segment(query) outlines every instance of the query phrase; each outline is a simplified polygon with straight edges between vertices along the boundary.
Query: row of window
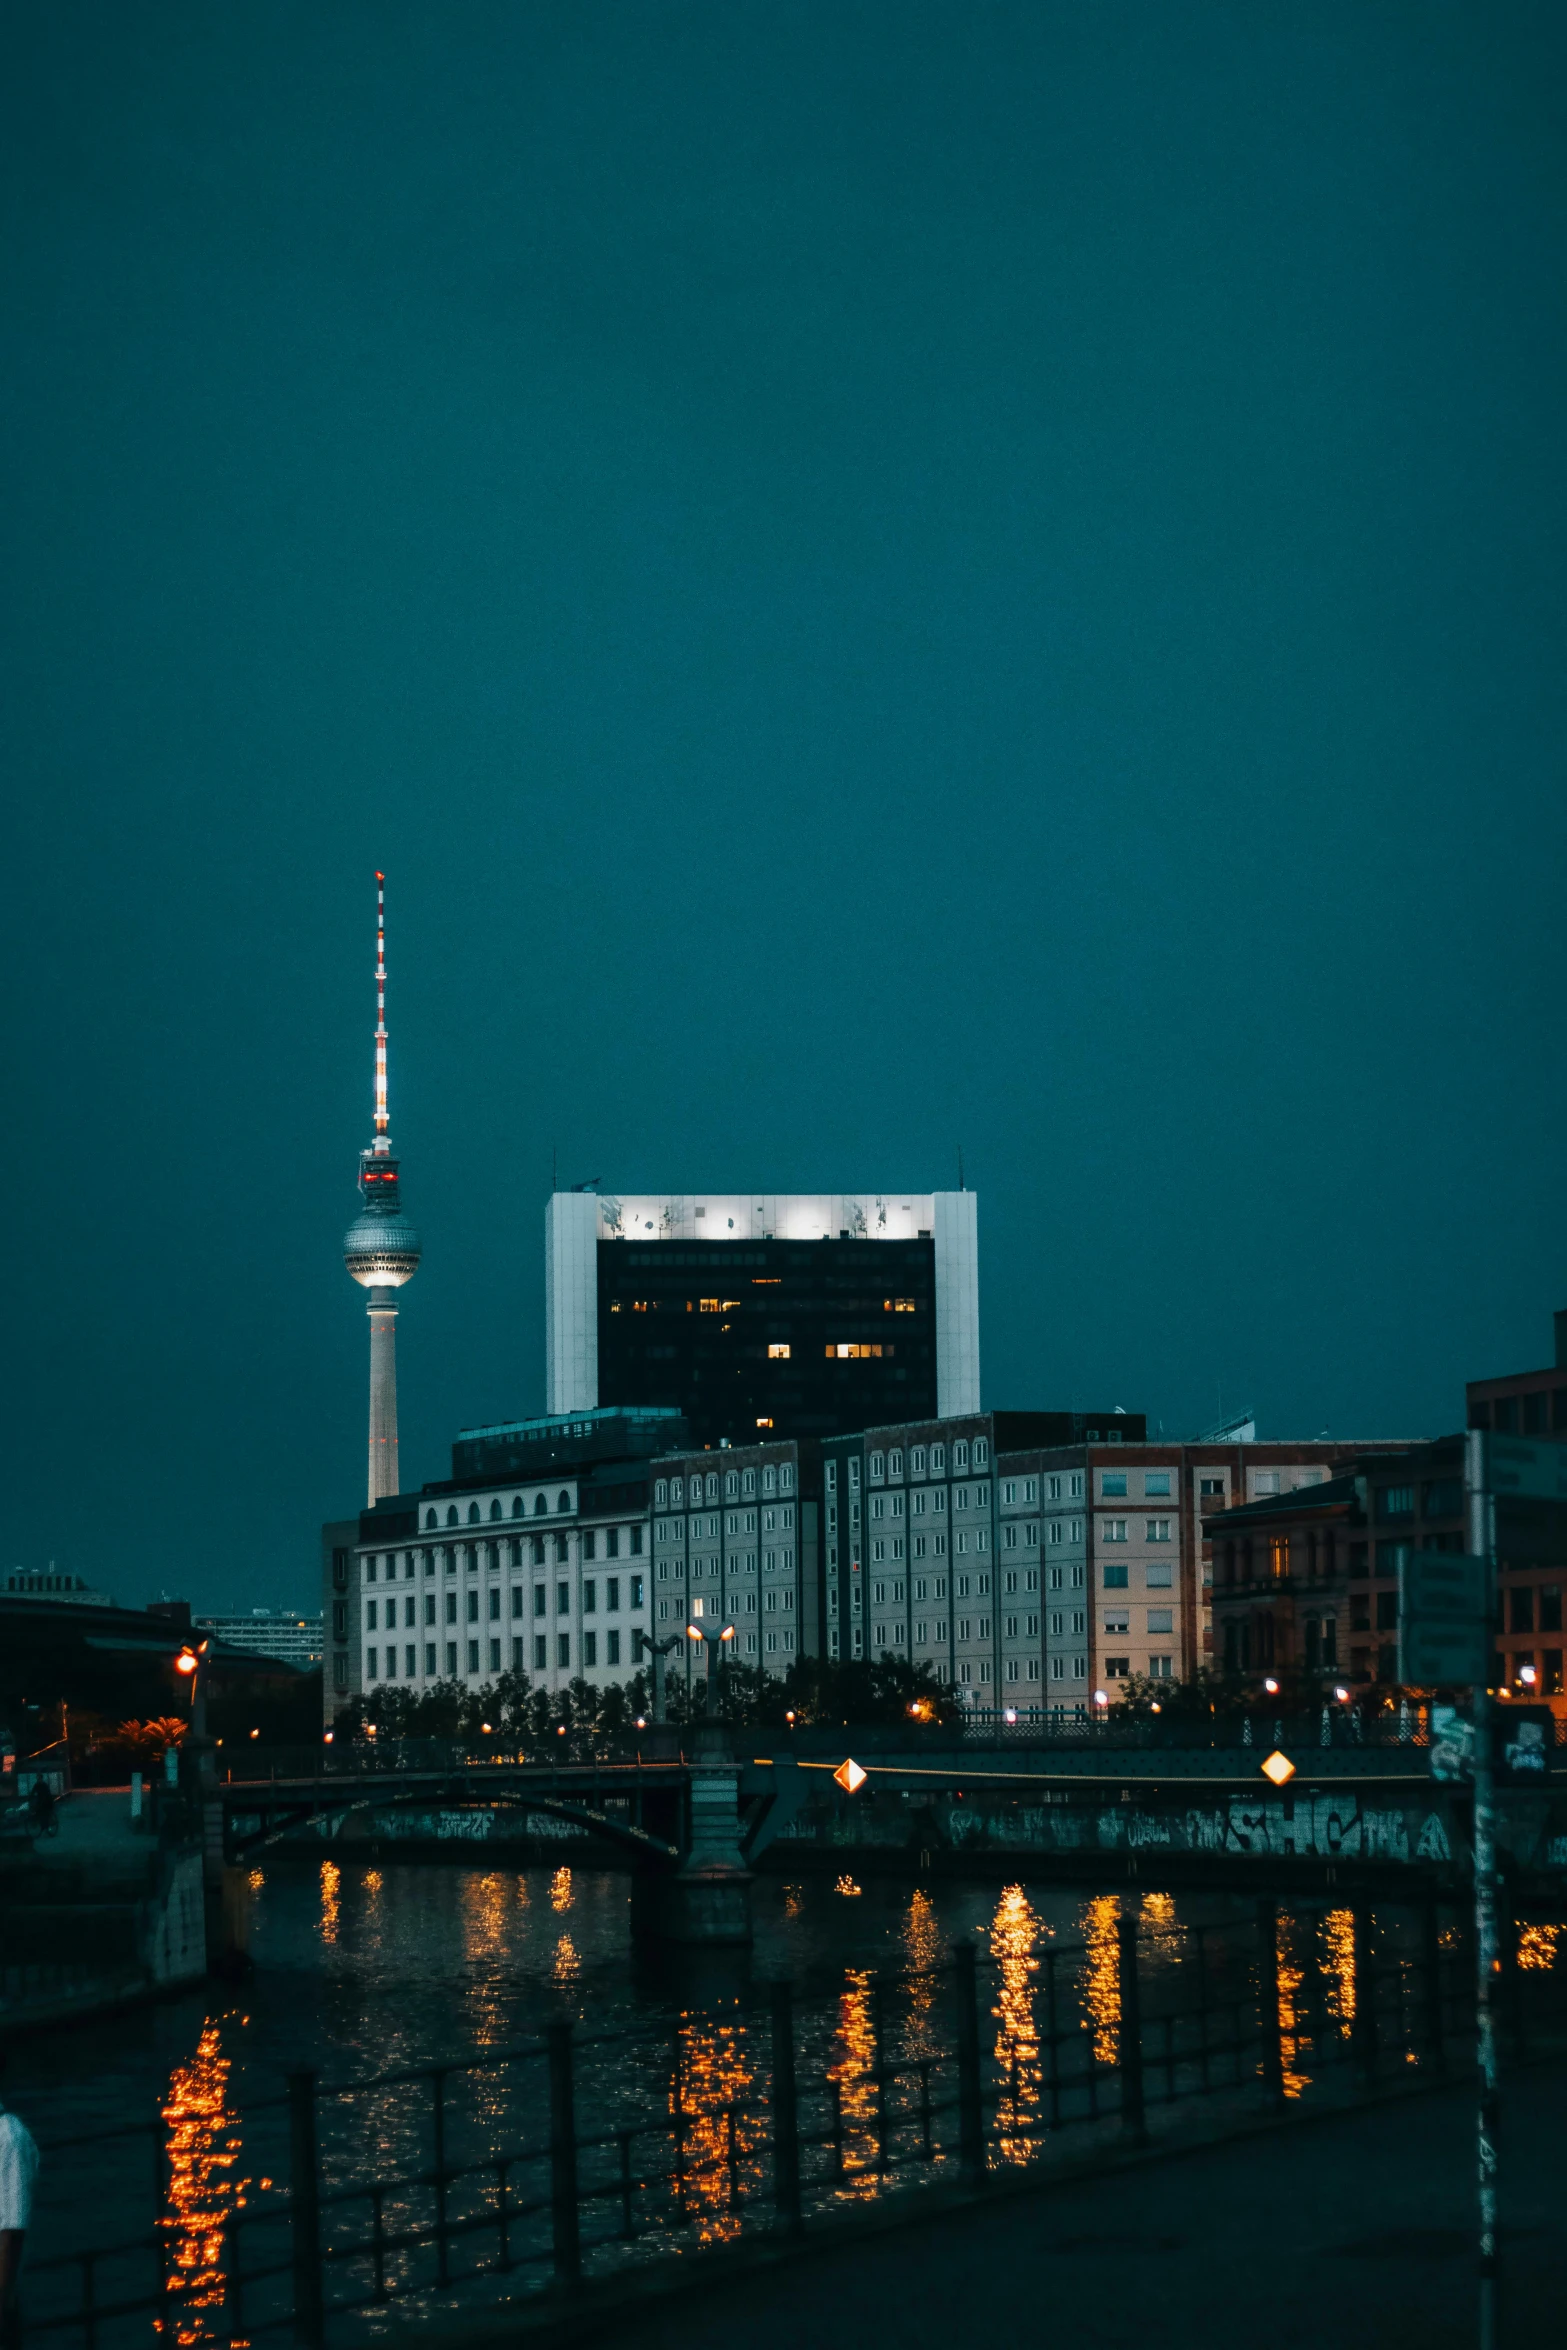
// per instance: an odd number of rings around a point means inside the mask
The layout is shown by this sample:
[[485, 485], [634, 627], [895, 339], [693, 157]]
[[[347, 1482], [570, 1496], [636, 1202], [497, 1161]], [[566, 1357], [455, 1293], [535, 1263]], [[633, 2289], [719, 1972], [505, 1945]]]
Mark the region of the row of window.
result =
[[[1151, 1589], [1173, 1589], [1173, 1567], [1167, 1562], [1150, 1562], [1142, 1569], [1145, 1587]], [[1129, 1587], [1129, 1566], [1106, 1561], [1102, 1567], [1102, 1586], [1106, 1589], [1125, 1589]]]
[[[521, 1494], [514, 1495], [509, 1513], [513, 1519], [550, 1515], [550, 1499], [544, 1492], [533, 1494], [530, 1508]], [[575, 1506], [570, 1490], [560, 1489], [555, 1497], [554, 1508], [557, 1514], [569, 1514]], [[435, 1531], [443, 1521], [439, 1506], [428, 1506], [425, 1513], [424, 1525], [425, 1531]], [[465, 1522], [473, 1526], [481, 1523], [486, 1515], [477, 1499], [467, 1505]], [[446, 1505], [443, 1523], [452, 1529], [464, 1521], [456, 1503]], [[508, 1514], [500, 1499], [495, 1497], [489, 1504], [487, 1515], [490, 1521], [501, 1520]]]
[[[640, 1574], [625, 1578], [614, 1576], [603, 1579], [603, 1612], [613, 1614], [621, 1611], [623, 1583], [627, 1608], [637, 1610], [645, 1604], [645, 1579]], [[372, 1597], [365, 1602], [365, 1630], [397, 1628], [398, 1598], [389, 1595], [382, 1603]], [[580, 1609], [585, 1616], [599, 1612], [600, 1585], [597, 1578], [588, 1578], [581, 1584]], [[555, 1586], [557, 1614], [572, 1613], [572, 1584], [562, 1579]], [[465, 1594], [465, 1619], [473, 1624], [480, 1620], [480, 1592], [472, 1588]], [[487, 1593], [487, 1614], [490, 1621], [498, 1621], [502, 1613], [502, 1590], [495, 1585]], [[444, 1593], [444, 1622], [453, 1626], [458, 1620], [458, 1593], [454, 1590]], [[437, 1620], [437, 1594], [430, 1592], [423, 1595], [423, 1623], [432, 1628]], [[524, 1586], [514, 1585], [510, 1587], [510, 1615], [518, 1619], [524, 1614]], [[416, 1624], [417, 1597], [411, 1593], [403, 1596], [403, 1625], [410, 1629]], [[533, 1586], [533, 1615], [542, 1617], [547, 1611], [547, 1586], [542, 1583]], [[378, 1622], [378, 1609], [385, 1610]]]
[[[492, 1572], [498, 1572], [503, 1564], [521, 1568], [529, 1560], [536, 1566], [546, 1563], [547, 1543], [553, 1542], [553, 1557], [559, 1562], [570, 1560], [571, 1535], [561, 1531], [552, 1537], [541, 1535], [475, 1544], [460, 1544], [402, 1554], [403, 1577], [411, 1581], [418, 1571], [428, 1578], [438, 1573], [477, 1572], [481, 1562]], [[639, 1525], [582, 1531], [579, 1537], [579, 1554], [584, 1561], [644, 1555], [644, 1528]], [[365, 1584], [397, 1580], [397, 1555], [366, 1554], [363, 1564]]]
[[[1122, 1543], [1128, 1540], [1128, 1519], [1106, 1517], [1100, 1519], [1098, 1525], [1099, 1540], [1106, 1543]], [[1172, 1519], [1158, 1517], [1145, 1519], [1144, 1540], [1150, 1543], [1166, 1543], [1172, 1540]]]
[[[373, 1646], [365, 1650], [365, 1678], [367, 1685], [379, 1680], [455, 1678], [459, 1675], [459, 1642], [447, 1641], [442, 1652], [435, 1643], [423, 1643], [422, 1658], [417, 1644]], [[616, 1628], [602, 1634], [590, 1630], [581, 1634], [580, 1661], [582, 1670], [619, 1666], [623, 1661], [622, 1633]], [[492, 1637], [486, 1643], [470, 1638], [465, 1645], [465, 1673], [473, 1677], [486, 1668], [492, 1675], [503, 1671], [503, 1641]], [[538, 1634], [532, 1640], [532, 1669], [547, 1672], [551, 1664], [549, 1635]], [[555, 1635], [554, 1665], [557, 1670], [570, 1671], [572, 1660], [572, 1634]], [[527, 1641], [519, 1635], [510, 1641], [510, 1670], [521, 1672], [526, 1669]]]
[[[928, 1446], [914, 1445], [908, 1451], [908, 1472], [911, 1478], [940, 1477], [947, 1473], [947, 1448], [942, 1442]], [[987, 1468], [989, 1455], [988, 1438], [978, 1437], [972, 1440], [961, 1438], [954, 1440], [951, 1447], [953, 1474], [963, 1474], [971, 1468], [981, 1470]], [[867, 1458], [868, 1481], [873, 1484], [889, 1481], [895, 1483], [903, 1480], [905, 1455], [900, 1447], [886, 1452], [872, 1449]], [[848, 1466], [850, 1487], [858, 1484], [858, 1459], [851, 1456]], [[832, 1491], [831, 1472], [836, 1464], [828, 1463], [829, 1477], [828, 1489]]]
[[[1173, 1633], [1173, 1610], [1168, 1608], [1149, 1608], [1147, 1612], [1147, 1631], [1150, 1636]], [[1103, 1630], [1107, 1635], [1126, 1634], [1131, 1630], [1129, 1610], [1106, 1610], [1103, 1617]]]
[[[757, 1553], [731, 1554], [727, 1562], [727, 1575], [731, 1584], [756, 1573]], [[693, 1556], [689, 1568], [690, 1581], [720, 1578], [721, 1562], [717, 1554], [705, 1558]], [[686, 1562], [679, 1557], [657, 1559], [655, 1571], [657, 1580], [684, 1580], [687, 1572]], [[765, 1568], [769, 1575], [793, 1569], [792, 1553], [770, 1552], [763, 1555]]]
[[[765, 1536], [779, 1531], [792, 1532], [794, 1525], [794, 1505], [786, 1505], [779, 1508], [761, 1510], [760, 1529]], [[730, 1512], [725, 1522], [727, 1534], [732, 1537], [757, 1535], [759, 1514], [753, 1510]], [[689, 1538], [693, 1541], [718, 1540], [720, 1535], [720, 1518], [715, 1515], [706, 1517], [694, 1516], [689, 1520]], [[655, 1543], [680, 1543], [687, 1533], [687, 1520], [661, 1517], [656, 1524]]]
[[793, 1494], [795, 1471], [792, 1463], [785, 1462], [722, 1472], [711, 1471], [654, 1480], [654, 1510], [700, 1506], [704, 1500], [709, 1504], [751, 1497]]

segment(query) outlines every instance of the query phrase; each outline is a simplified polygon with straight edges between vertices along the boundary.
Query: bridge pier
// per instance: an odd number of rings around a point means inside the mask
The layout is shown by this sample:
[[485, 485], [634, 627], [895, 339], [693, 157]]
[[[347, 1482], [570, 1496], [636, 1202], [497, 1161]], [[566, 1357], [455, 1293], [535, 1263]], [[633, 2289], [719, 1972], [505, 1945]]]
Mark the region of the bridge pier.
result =
[[746, 1864], [740, 1843], [739, 1772], [730, 1732], [724, 1724], [698, 1724], [691, 1735], [684, 1858], [673, 1871], [639, 1875], [633, 1895], [633, 1931], [682, 1945], [707, 1947], [744, 1946], [752, 1939], [751, 1899], [752, 1874]]

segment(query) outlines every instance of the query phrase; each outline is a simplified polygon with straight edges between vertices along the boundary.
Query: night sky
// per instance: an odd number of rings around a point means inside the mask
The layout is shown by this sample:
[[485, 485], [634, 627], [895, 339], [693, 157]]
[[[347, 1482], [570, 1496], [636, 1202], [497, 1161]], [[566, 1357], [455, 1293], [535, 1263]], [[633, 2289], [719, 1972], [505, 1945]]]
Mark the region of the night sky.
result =
[[426, 1256], [399, 1331], [404, 1484], [443, 1474], [458, 1426], [542, 1409], [542, 1215], [551, 1169], [616, 1190], [940, 1188], [966, 1173], [979, 1195], [985, 1404], [1143, 1409], [1173, 1435], [1250, 1403], [1265, 1435], [1430, 1435], [1461, 1424], [1463, 1379], [1547, 1361], [1562, 1264], [1567, 17], [1558, 6], [1053, 0], [583, 0], [230, 7], [16, 0], [0, 12], [6, 1053], [5, 1565], [58, 1563], [130, 1601], [298, 1605], [315, 1593], [317, 1524], [363, 1499], [367, 1317], [339, 1259], [371, 1108], [374, 867], [388, 870], [393, 1131]]

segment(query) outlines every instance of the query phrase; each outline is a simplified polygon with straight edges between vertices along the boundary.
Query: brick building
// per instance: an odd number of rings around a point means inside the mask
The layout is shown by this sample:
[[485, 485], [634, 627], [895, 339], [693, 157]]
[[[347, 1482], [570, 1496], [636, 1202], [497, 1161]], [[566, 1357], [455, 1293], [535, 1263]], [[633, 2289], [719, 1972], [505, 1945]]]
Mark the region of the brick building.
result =
[[[1563, 1686], [1563, 1587], [1567, 1580], [1567, 1513], [1548, 1503], [1507, 1500], [1497, 1503], [1496, 1526], [1500, 1620], [1497, 1629], [1496, 1686], [1515, 1697], [1550, 1697], [1559, 1713], [1567, 1712]], [[1567, 1310], [1555, 1313], [1555, 1360], [1549, 1367], [1469, 1382], [1466, 1391], [1469, 1428], [1556, 1442], [1567, 1441]]]
[[1463, 1438], [1454, 1436], [1398, 1452], [1364, 1455], [1345, 1464], [1337, 1475], [1302, 1490], [1255, 1499], [1210, 1522], [1214, 1656], [1224, 1671], [1243, 1676], [1340, 1680], [1353, 1685], [1397, 1679], [1397, 1555], [1403, 1545], [1461, 1552], [1467, 1545]]

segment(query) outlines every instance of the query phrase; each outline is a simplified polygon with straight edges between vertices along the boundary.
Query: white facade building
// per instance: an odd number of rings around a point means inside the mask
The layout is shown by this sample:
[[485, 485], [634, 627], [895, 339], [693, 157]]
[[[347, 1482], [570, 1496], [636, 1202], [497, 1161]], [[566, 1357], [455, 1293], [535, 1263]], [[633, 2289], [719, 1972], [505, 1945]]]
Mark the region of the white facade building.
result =
[[307, 1616], [285, 1610], [253, 1609], [243, 1613], [198, 1616], [193, 1621], [198, 1628], [211, 1633], [227, 1645], [304, 1668], [323, 1661], [323, 1616]]

